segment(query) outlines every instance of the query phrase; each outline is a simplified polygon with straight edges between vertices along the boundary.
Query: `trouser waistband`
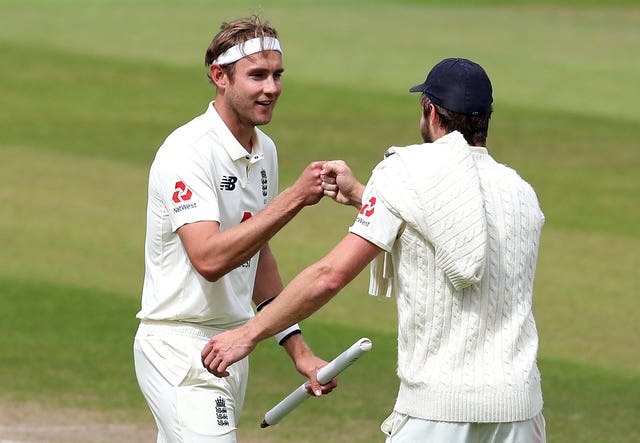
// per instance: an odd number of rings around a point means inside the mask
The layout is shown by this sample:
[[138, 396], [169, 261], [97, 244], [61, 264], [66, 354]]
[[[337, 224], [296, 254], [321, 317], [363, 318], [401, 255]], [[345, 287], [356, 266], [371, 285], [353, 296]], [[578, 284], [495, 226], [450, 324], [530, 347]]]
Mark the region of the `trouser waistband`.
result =
[[160, 332], [164, 333], [175, 334], [208, 339], [213, 336], [222, 333], [228, 329], [207, 326], [191, 323], [176, 321], [141, 320], [139, 330]]

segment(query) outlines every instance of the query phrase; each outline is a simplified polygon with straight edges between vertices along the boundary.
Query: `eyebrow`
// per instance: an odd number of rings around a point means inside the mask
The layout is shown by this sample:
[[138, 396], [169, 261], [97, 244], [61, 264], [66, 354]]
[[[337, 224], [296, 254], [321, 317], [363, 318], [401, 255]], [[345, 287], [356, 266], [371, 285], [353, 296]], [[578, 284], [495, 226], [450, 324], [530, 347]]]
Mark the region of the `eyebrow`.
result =
[[[266, 68], [258, 67], [253, 67], [255, 68], [250, 68], [247, 72], [249, 73], [247, 74], [257, 73], [261, 73], [270, 72], [270, 70]], [[272, 71], [276, 74], [281, 74], [285, 71], [283, 67], [274, 71]]]

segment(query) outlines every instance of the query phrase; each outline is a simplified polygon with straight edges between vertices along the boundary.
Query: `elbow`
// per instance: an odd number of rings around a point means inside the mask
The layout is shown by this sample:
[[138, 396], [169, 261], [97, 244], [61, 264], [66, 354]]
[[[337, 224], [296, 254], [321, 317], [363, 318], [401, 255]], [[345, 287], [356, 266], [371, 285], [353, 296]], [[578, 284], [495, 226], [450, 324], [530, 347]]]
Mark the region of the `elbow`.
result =
[[210, 282], [215, 282], [225, 275], [228, 271], [224, 269], [220, 264], [216, 263], [207, 262], [203, 260], [192, 260], [191, 263], [194, 269], [206, 280]]
[[316, 296], [326, 302], [329, 299], [335, 295], [348, 284], [349, 280], [345, 275], [335, 268], [329, 265], [325, 265], [318, 269], [318, 277], [316, 280], [318, 286], [318, 290], [316, 292]]

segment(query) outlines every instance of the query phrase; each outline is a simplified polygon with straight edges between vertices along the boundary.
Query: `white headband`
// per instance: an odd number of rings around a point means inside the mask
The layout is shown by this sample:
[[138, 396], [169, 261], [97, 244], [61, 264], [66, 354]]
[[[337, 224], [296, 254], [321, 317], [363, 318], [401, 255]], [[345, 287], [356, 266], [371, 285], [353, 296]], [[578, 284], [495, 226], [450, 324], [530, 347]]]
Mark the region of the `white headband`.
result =
[[230, 48], [215, 59], [212, 64], [226, 65], [237, 61], [246, 56], [266, 50], [274, 50], [282, 53], [282, 52], [278, 39], [271, 37], [266, 37], [262, 38], [253, 38]]

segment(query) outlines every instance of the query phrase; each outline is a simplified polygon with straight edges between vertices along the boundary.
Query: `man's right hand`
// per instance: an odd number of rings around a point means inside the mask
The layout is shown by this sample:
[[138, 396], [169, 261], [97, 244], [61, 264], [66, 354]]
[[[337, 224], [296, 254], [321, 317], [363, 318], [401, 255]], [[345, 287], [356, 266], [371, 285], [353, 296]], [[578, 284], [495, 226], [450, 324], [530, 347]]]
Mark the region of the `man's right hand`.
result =
[[322, 177], [322, 185], [325, 195], [330, 197], [339, 203], [347, 205], [352, 205], [359, 209], [362, 205], [361, 201], [364, 187], [354, 176], [348, 165], [342, 160], [326, 161], [321, 171]]
[[229, 375], [227, 368], [232, 364], [240, 360], [245, 357], [254, 349], [257, 344], [248, 339], [245, 333], [245, 328], [241, 327], [240, 328], [224, 332], [212, 337], [201, 352], [201, 360], [204, 367], [211, 373], [219, 377], [225, 377]]
[[303, 171], [295, 183], [291, 186], [291, 190], [297, 193], [302, 201], [304, 206], [313, 205], [319, 202], [323, 196], [324, 189], [323, 191], [321, 173], [324, 162], [315, 161], [309, 164]]

